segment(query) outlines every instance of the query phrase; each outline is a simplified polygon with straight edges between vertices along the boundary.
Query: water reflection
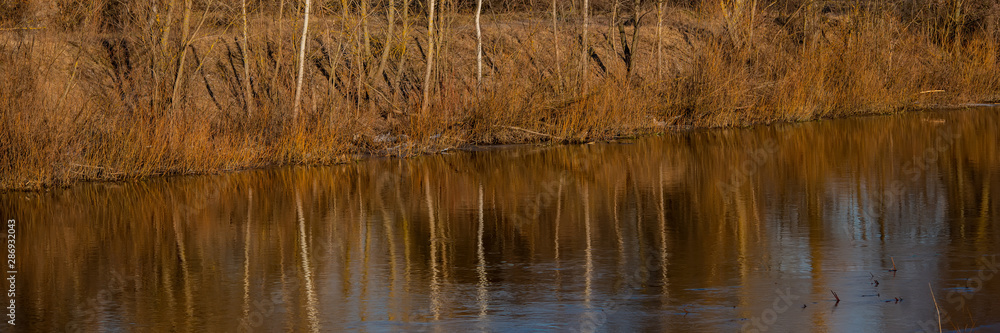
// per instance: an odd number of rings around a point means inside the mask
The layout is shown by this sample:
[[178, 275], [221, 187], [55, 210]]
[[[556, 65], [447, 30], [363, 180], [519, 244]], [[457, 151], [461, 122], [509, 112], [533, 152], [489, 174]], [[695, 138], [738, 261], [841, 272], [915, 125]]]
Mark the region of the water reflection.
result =
[[[114, 184], [85, 184], [46, 193], [0, 193], [0, 208], [20, 222], [22, 329], [34, 331], [91, 330], [163, 331], [496, 330], [514, 329], [700, 331], [759, 329], [799, 332], [819, 325], [838, 331], [914, 331], [938, 326], [928, 284], [935, 290], [948, 329], [981, 328], [1000, 323], [994, 300], [1000, 293], [995, 255], [1000, 251], [996, 211], [1000, 202], [990, 191], [1000, 186], [999, 117], [993, 108], [669, 134], [627, 142], [572, 146], [533, 146], [464, 152], [405, 160], [373, 160], [326, 168], [292, 168]], [[831, 291], [843, 300], [835, 305]]]

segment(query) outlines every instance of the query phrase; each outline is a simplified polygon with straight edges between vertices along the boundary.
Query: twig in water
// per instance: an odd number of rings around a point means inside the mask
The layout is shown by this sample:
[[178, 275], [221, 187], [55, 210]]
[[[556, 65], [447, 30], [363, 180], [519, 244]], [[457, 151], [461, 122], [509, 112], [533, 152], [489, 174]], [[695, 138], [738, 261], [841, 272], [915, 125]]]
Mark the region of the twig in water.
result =
[[940, 310], [938, 305], [936, 301], [936, 298], [930, 283], [928, 283], [928, 286], [932, 295], [932, 299], [934, 302], [937, 315], [937, 317], [939, 332], [942, 332], [941, 321], [940, 314]]
[[835, 305], [838, 304], [839, 304], [840, 300], [838, 294], [835, 292], [831, 290], [830, 290], [833, 295], [834, 296], [835, 296], [836, 301]]
[[892, 260], [893, 268], [890, 270], [888, 271], [892, 272], [896, 272], [897, 270], [894, 260], [894, 258], [892, 257], [889, 258]]

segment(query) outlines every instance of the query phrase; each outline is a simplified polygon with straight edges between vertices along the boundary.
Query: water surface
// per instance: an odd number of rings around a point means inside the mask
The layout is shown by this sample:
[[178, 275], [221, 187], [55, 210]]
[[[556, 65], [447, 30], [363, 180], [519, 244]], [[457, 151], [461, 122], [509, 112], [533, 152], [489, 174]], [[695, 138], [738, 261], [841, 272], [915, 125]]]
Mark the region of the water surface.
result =
[[991, 191], [1000, 188], [1000, 109], [978, 108], [756, 127], [671, 133], [621, 142], [563, 146], [525, 146], [453, 152], [404, 160], [374, 159], [331, 167], [298, 167], [204, 176], [160, 178], [142, 182], [82, 184], [46, 193], [0, 193], [0, 217], [19, 221], [18, 329], [34, 331], [443, 331], [569, 330], [626, 331], [937, 331], [936, 299], [944, 330], [1000, 331], [999, 196]]

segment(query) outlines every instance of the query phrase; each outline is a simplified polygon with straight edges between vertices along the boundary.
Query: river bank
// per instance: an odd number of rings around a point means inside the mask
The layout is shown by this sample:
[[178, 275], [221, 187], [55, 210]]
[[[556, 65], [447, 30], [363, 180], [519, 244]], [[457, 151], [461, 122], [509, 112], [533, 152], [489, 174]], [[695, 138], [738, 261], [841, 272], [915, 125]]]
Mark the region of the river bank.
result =
[[[14, 21], [5, 15], [0, 62], [0, 189], [32, 190], [90, 180], [120, 180], [162, 175], [208, 173], [281, 165], [342, 163], [363, 156], [408, 156], [463, 146], [547, 142], [588, 142], [687, 128], [739, 126], [900, 112], [940, 105], [1000, 100], [998, 10], [995, 4], [941, 2], [910, 8], [902, 3], [750, 6], [745, 2], [668, 7], [650, 3], [598, 3], [588, 12], [586, 31], [581, 7], [574, 3], [560, 3], [553, 16], [545, 7], [510, 10], [489, 7], [482, 16], [483, 76], [479, 80], [475, 18], [462, 1], [444, 6], [429, 40], [426, 10], [411, 4], [381, 3], [367, 7], [321, 7], [313, 11], [304, 54], [300, 54], [302, 10], [292, 5], [261, 4], [249, 8], [245, 31], [239, 6], [199, 2], [186, 6], [166, 1], [126, 8], [114, 1], [72, 5], [32, 5]], [[300, 68], [303, 90], [296, 94]]]

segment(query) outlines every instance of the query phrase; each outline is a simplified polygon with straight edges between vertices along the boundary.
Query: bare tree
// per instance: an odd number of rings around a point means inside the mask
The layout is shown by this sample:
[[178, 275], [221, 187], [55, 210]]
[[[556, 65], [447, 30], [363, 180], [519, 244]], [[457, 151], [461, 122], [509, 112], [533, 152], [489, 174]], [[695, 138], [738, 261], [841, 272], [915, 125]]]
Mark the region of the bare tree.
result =
[[425, 114], [429, 111], [429, 94], [432, 86], [430, 82], [432, 74], [435, 48], [434, 43], [435, 38], [434, 34], [435, 0], [429, 0], [428, 15], [428, 42], [426, 67], [423, 91], [422, 113]]
[[402, 13], [401, 17], [402, 25], [402, 29], [399, 38], [401, 50], [396, 68], [396, 75], [393, 81], [394, 90], [393, 91], [393, 97], [394, 99], [402, 93], [402, 87], [401, 83], [402, 79], [403, 69], [405, 67], [407, 48], [408, 44], [407, 42], [411, 25], [411, 21], [409, 17], [409, 11], [411, 0], [404, 0], [402, 6]]
[[301, 101], [302, 86], [304, 74], [305, 62], [305, 54], [307, 45], [309, 20], [311, 4], [311, 0], [305, 0], [305, 9], [303, 27], [300, 43], [299, 61], [298, 65], [299, 65], [293, 111], [293, 119], [297, 119], [298, 114]]
[[172, 26], [173, 20], [174, 9], [175, 5], [173, 0], [167, 2], [167, 14], [164, 25], [162, 28], [162, 34], [160, 42], [160, 47], [161, 45], [163, 55], [166, 55], [168, 51], [168, 42]]
[[559, 45], [558, 31], [557, 10], [557, 0], [552, 0], [552, 12], [553, 34], [553, 46], [555, 53], [556, 72], [558, 81], [557, 90], [561, 91], [563, 82], [561, 66], [560, 60]]
[[182, 42], [180, 56], [178, 63], [171, 100], [171, 108], [176, 110], [179, 103], [181, 82], [183, 77], [183, 72], [187, 51], [187, 47], [190, 42], [190, 19], [193, 9], [193, 0], [186, 0], [182, 26]]
[[588, 38], [589, 20], [589, 0], [583, 0], [583, 24], [580, 66], [581, 66], [581, 82], [582, 88], [581, 90], [583, 94], [587, 94], [587, 77], [589, 42]]
[[[355, 100], [355, 114], [357, 115], [360, 111], [363, 95], [362, 91], [363, 89], [364, 80], [361, 79], [364, 66], [349, 66], [348, 70], [356, 71], [356, 77], [354, 89], [356, 89]], [[350, 4], [347, 0], [341, 0], [341, 11], [342, 21], [345, 27], [351, 23], [349, 12]], [[358, 34], [356, 33], [352, 33], [353, 43], [355, 50], [363, 50], [362, 43]], [[352, 53], [355, 63], [362, 64], [365, 60], [364, 55], [357, 51]]]
[[385, 70], [390, 52], [392, 49], [390, 41], [393, 37], [395, 24], [395, 0], [389, 0], [387, 11], [388, 11], [387, 18], [387, 31], [386, 31], [384, 44], [381, 56], [380, 55], [379, 65], [376, 70], [369, 75], [369, 79], [372, 80], [382, 75]]
[[656, 39], [657, 61], [656, 67], [657, 73], [657, 79], [662, 79], [662, 64], [663, 60], [662, 43], [662, 33], [663, 11], [663, 7], [664, 5], [663, 0], [657, 0], [657, 16]]
[[477, 6], [475, 18], [477, 38], [477, 85], [481, 84], [482, 78], [482, 66], [483, 62], [482, 41], [481, 16], [482, 8], [483, 4], [483, 0], [477, 0]]
[[371, 0], [361, 0], [361, 13], [362, 27], [364, 42], [364, 60], [366, 64], [369, 61], [372, 55], [371, 46], [371, 39], [370, 35], [369, 26], [370, 4]]
[[247, 11], [246, 8], [246, 0], [242, 0], [242, 12], [243, 34], [242, 44], [243, 54], [244, 79], [243, 82], [247, 115], [250, 116], [254, 113], [254, 102], [252, 98], [250, 79], [248, 37]]
[[[363, 47], [364, 52], [361, 56], [361, 60], [358, 64], [366, 64], [358, 67], [358, 95], [357, 112], [360, 112], [363, 100], [367, 102], [369, 111], [373, 110], [373, 105], [371, 99], [365, 98], [369, 93], [368, 89], [370, 80], [367, 79], [370, 72], [365, 72], [364, 68], [371, 67], [372, 61], [372, 54], [371, 38], [369, 26], [370, 22], [369, 18], [371, 5], [370, 4], [371, 0], [361, 0], [361, 10], [360, 17], [363, 35], [359, 36], [364, 40], [360, 40], [359, 47]], [[383, 43], [384, 47], [388, 43]]]
[[[278, 19], [278, 32], [277, 32], [279, 40], [284, 40], [284, 34], [283, 23], [285, 0], [281, 0], [279, 4]], [[270, 84], [270, 87], [275, 87], [277, 83], [278, 75], [280, 71], [280, 65], [283, 61], [275, 61], [275, 64]], [[282, 58], [283, 50], [284, 43], [278, 43], [278, 48], [275, 56], [278, 60]]]
[[[173, 23], [173, 18], [175, 6], [174, 0], [165, 1], [166, 9], [166, 17], [163, 24], [160, 28], [162, 34], [159, 41], [159, 54], [154, 54], [154, 64], [158, 69], [153, 72], [153, 83], [156, 88], [153, 91], [152, 101], [158, 106], [162, 106], [161, 101], [161, 93], [165, 93], [162, 86], [167, 83], [161, 84], [161, 80], [160, 73], [169, 67], [167, 60], [173, 57], [168, 56], [169, 50], [169, 39], [170, 33]], [[156, 20], [159, 21], [158, 7], [153, 7], [156, 12]], [[168, 78], [163, 78], [164, 82]]]

